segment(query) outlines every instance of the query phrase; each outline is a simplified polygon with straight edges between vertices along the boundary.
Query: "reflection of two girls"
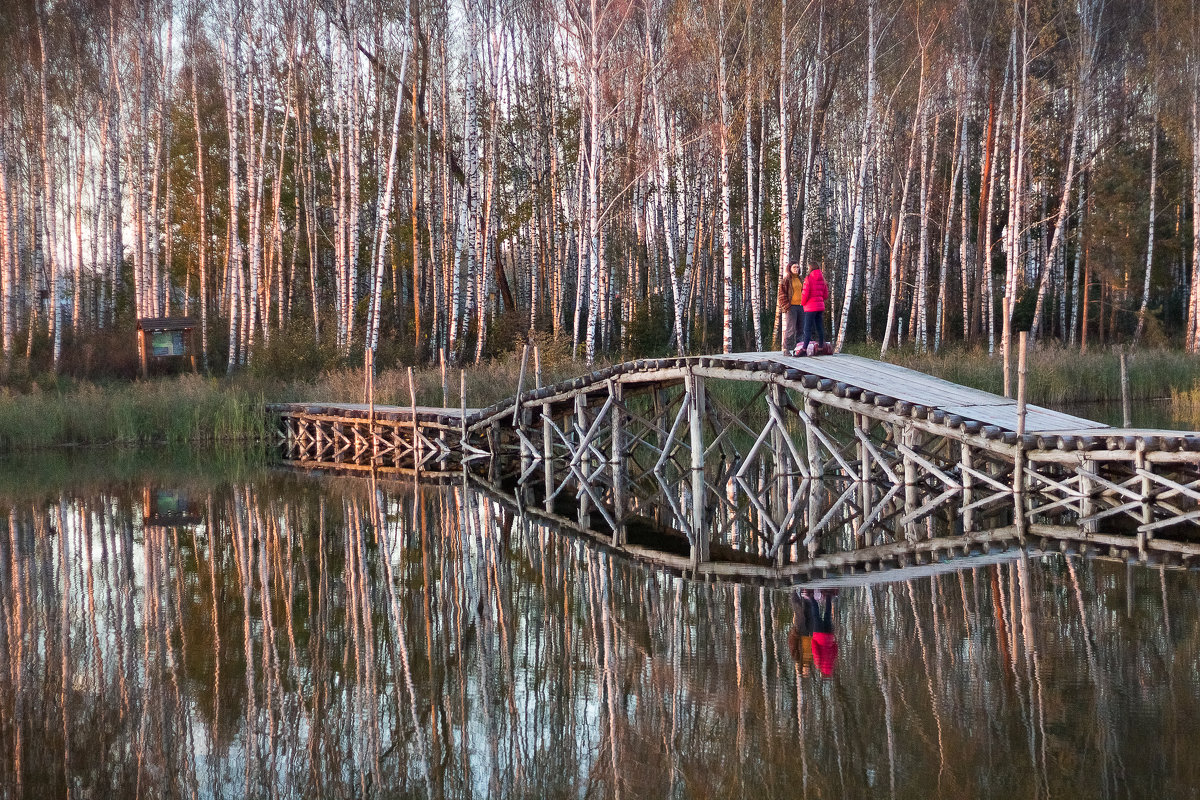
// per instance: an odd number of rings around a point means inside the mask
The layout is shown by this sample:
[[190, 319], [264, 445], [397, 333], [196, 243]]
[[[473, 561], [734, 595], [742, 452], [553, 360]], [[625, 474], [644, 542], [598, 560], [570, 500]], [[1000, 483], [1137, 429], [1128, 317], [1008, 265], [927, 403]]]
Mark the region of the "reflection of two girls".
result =
[[790, 593], [789, 601], [793, 611], [793, 624], [788, 633], [788, 647], [793, 660], [801, 665], [802, 673], [806, 674], [814, 662], [821, 674], [826, 677], [831, 675], [837, 658], [838, 648], [833, 626], [832, 609], [832, 597], [837, 593], [836, 589], [804, 589]]

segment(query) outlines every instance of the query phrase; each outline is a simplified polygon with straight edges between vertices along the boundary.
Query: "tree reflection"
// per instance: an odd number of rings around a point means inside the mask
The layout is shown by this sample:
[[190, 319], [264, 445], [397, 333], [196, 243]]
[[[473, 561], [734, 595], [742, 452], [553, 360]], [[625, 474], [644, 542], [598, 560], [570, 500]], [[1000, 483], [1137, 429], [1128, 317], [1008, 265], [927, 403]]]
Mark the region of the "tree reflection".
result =
[[692, 582], [619, 558], [537, 522], [467, 484], [439, 487], [271, 474], [227, 484], [185, 485], [193, 524], [157, 525], [141, 485], [64, 490], [52, 496], [8, 499], [0, 513], [0, 642], [6, 667], [0, 671], [0, 784], [3, 796], [304, 796], [884, 796], [1123, 796], [1131, 792], [1181, 793], [1200, 782], [1200, 772], [1183, 744], [1197, 733], [1199, 627], [1176, 607], [1195, 592], [1192, 574], [1070, 557], [1013, 557], [955, 572], [842, 590], [833, 606], [840, 655], [828, 679], [792, 661], [787, 640], [795, 619], [786, 590]]

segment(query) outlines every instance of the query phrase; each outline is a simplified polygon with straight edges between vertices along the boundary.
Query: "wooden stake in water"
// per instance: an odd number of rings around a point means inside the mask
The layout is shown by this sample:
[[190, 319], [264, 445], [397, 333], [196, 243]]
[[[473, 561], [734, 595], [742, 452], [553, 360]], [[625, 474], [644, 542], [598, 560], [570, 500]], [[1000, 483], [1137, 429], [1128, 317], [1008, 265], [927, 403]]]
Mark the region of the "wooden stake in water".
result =
[[1128, 375], [1126, 350], [1124, 346], [1119, 347], [1119, 360], [1122, 407], [1123, 427], [1128, 428], [1132, 427], [1131, 412], [1131, 406]]

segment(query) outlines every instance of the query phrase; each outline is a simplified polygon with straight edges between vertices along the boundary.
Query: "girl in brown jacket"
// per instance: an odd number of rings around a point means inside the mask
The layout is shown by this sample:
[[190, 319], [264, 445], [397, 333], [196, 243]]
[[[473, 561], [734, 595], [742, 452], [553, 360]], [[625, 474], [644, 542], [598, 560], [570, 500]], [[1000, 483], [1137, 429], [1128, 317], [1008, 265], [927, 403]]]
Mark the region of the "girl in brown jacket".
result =
[[783, 352], [791, 354], [791, 349], [798, 340], [801, 332], [801, 325], [804, 317], [803, 298], [802, 300], [804, 282], [800, 275], [799, 263], [793, 262], [788, 264], [779, 284], [778, 293], [778, 308], [783, 320]]

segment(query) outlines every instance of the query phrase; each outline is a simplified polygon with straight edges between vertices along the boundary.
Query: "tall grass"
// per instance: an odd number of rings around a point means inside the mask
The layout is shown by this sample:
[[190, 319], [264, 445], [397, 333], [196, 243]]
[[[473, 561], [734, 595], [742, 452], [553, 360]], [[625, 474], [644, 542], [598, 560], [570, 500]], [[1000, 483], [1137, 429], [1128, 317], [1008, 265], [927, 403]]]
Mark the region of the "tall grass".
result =
[[1200, 381], [1188, 388], [1171, 392], [1171, 413], [1175, 419], [1188, 422], [1192, 428], [1200, 429]]
[[[262, 407], [266, 402], [363, 402], [365, 372], [360, 368], [333, 368], [311, 377], [286, 380], [251, 371], [228, 380], [190, 375], [130, 383], [101, 384], [60, 380], [32, 384], [28, 392], [0, 389], [0, 453], [65, 445], [121, 445], [198, 443], [212, 441], [252, 441], [266, 436], [268, 421]], [[1082, 402], [1109, 402], [1121, 399], [1117, 354], [1107, 350], [1084, 353], [1057, 347], [1031, 349], [1026, 376], [1029, 401], [1050, 406]], [[1138, 350], [1129, 357], [1131, 393], [1134, 400], [1169, 398], [1180, 408], [1176, 416], [1200, 418], [1200, 359], [1176, 350]], [[938, 354], [918, 354], [903, 350], [889, 354], [890, 361], [961, 384], [999, 393], [1002, 387], [1001, 359], [979, 351], [948, 350]], [[517, 388], [521, 357], [518, 350], [464, 369], [468, 407], [484, 407], [511, 396]], [[544, 384], [579, 376], [588, 371], [581, 361], [572, 360], [567, 348], [546, 337], [538, 343]], [[381, 368], [376, 379], [376, 403], [406, 406], [411, 402], [406, 367]], [[441, 370], [435, 366], [414, 369], [413, 380], [417, 405], [443, 406]], [[459, 369], [447, 369], [447, 405], [460, 405]], [[723, 400], [731, 407], [748, 399], [754, 390], [741, 386], [723, 389], [718, 381], [713, 390], [730, 392]], [[532, 356], [522, 385], [527, 389], [535, 386]], [[876, 355], [862, 347], [861, 355]], [[1013, 357], [1013, 391], [1016, 383]]]
[[[188, 375], [128, 383], [101, 384], [49, 379], [23, 393], [0, 388], [0, 453], [63, 446], [172, 444], [258, 440], [268, 433], [264, 404], [270, 402], [362, 402], [364, 398], [364, 369], [330, 369], [309, 380], [279, 380], [252, 371], [227, 379]], [[511, 353], [465, 369], [468, 407], [483, 407], [515, 394], [522, 360], [519, 353]], [[376, 378], [375, 403], [409, 406], [411, 399], [406, 368], [381, 369]], [[576, 376], [585, 371], [581, 362], [573, 362], [562, 348], [544, 345], [539, 349], [544, 384]], [[443, 406], [442, 372], [437, 366], [413, 370], [417, 405]], [[458, 407], [461, 401], [459, 369], [447, 369], [448, 405]], [[532, 388], [536, 380], [532, 355], [527, 366], [523, 387]]]
[[263, 397], [241, 386], [194, 375], [127, 384], [104, 385], [80, 383], [50, 390], [36, 388], [24, 395], [6, 391], [0, 395], [0, 451], [24, 450], [61, 445], [112, 445], [167, 444], [254, 439], [266, 434], [266, 420], [262, 411]]

